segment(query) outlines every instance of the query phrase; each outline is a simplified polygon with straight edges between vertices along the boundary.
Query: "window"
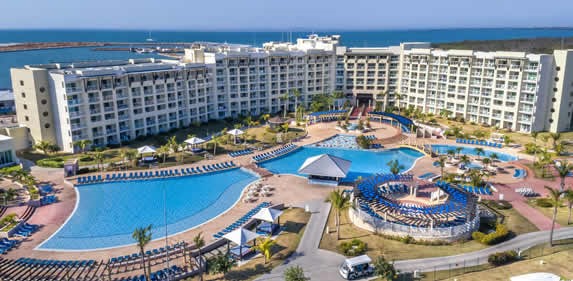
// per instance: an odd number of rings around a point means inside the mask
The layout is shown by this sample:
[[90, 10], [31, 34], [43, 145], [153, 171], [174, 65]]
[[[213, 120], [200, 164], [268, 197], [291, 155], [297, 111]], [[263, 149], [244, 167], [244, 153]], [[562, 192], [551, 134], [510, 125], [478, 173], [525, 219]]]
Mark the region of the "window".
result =
[[47, 123], [43, 126], [47, 129], [50, 128], [50, 124], [48, 123]]
[[24, 86], [24, 82], [25, 81], [21, 80], [19, 81], [21, 86]]
[[29, 117], [27, 116], [25, 116], [25, 121], [29, 121]]
[[559, 81], [559, 77], [555, 77], [554, 79], [556, 82]]
[[43, 93], [45, 92], [45, 88], [44, 87], [40, 87], [39, 90], [42, 94]]
[[556, 71], [560, 71], [560, 67], [558, 65], [556, 68]]
[[27, 109], [27, 105], [25, 104], [24, 103], [23, 107], [26, 111]]
[[46, 99], [42, 99], [41, 102], [42, 106], [43, 105], [47, 104], [47, 100]]
[[46, 117], [50, 114], [46, 111], [44, 113], [43, 111], [43, 116]]
[[25, 98], [26, 96], [26, 95], [23, 91], [21, 94], [22, 98]]

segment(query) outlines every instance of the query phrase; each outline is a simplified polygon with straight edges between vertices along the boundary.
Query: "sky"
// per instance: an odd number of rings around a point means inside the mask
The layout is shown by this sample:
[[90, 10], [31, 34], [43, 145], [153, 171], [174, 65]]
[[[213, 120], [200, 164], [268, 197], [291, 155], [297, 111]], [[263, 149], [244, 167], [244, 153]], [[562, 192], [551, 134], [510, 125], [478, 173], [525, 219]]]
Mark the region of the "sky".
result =
[[573, 27], [573, 0], [315, 0], [140, 0], [0, 0], [3, 12], [0, 18], [0, 29], [128, 29], [151, 30], [294, 30], [298, 29], [313, 30], [343, 29], [348, 30], [371, 29], [410, 29], [476, 27]]

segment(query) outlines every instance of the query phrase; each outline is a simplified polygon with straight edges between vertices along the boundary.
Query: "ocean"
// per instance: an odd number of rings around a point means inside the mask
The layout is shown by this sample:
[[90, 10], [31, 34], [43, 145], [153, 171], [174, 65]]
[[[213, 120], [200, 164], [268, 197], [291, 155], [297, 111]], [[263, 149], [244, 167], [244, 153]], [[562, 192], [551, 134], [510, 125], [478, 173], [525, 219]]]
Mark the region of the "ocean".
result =
[[[314, 32], [310, 31], [284, 32], [277, 31], [269, 32], [209, 32], [187, 31], [159, 31], [109, 30], [0, 30], [0, 44], [27, 42], [128, 42], [139, 43], [144, 42], [150, 36], [158, 42], [192, 42], [196, 41], [221, 42], [257, 45], [270, 41], [286, 41], [306, 36], [312, 33], [323, 35], [330, 34], [341, 34], [342, 45], [350, 47], [372, 47], [396, 45], [402, 42], [412, 41], [445, 42], [451, 42], [467, 40], [490, 40], [541, 37], [573, 37], [573, 28], [484, 28], [482, 29], [449, 29], [415, 30], [359, 31], [328, 31]], [[11, 87], [9, 72], [10, 67], [20, 67], [27, 64], [33, 64], [110, 59], [124, 59], [138, 57], [157, 57], [152, 54], [141, 54], [117, 51], [92, 51], [92, 48], [71, 48], [25, 51], [0, 53], [0, 89]]]

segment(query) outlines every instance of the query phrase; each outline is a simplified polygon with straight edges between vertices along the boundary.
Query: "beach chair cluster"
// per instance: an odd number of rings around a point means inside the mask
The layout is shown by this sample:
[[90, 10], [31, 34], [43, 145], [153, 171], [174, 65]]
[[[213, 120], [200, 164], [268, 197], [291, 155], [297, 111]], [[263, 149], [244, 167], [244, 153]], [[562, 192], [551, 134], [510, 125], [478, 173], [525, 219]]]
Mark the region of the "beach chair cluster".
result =
[[529, 187], [519, 187], [521, 188], [516, 188], [515, 191], [522, 196], [527, 197], [536, 197], [540, 195], [536, 192], [535, 192], [533, 188]]
[[391, 184], [391, 183], [385, 186], [382, 186], [379, 188], [380, 192], [385, 193], [408, 193], [409, 191], [408, 185], [404, 184]]
[[[180, 251], [187, 244], [184, 242], [178, 242], [172, 246], [167, 244], [167, 247], [162, 247], [149, 250], [146, 250], [145, 255], [146, 259], [151, 257], [164, 255], [168, 252], [172, 253], [175, 251]], [[120, 265], [135, 262], [141, 262], [141, 254], [138, 252], [130, 255], [111, 257], [109, 260], [109, 264], [114, 265]]]
[[483, 140], [478, 140], [464, 139], [458, 138], [457, 140], [456, 138], [456, 143], [467, 144], [474, 145], [478, 145], [491, 147], [498, 148], [502, 148], [502, 143], [490, 142]]
[[14, 236], [24, 237], [28, 237], [30, 236], [38, 230], [40, 226], [39, 225], [31, 224], [25, 222], [19, 226], [14, 234]]
[[476, 194], [479, 195], [492, 195], [492, 192], [490, 188], [483, 187], [479, 187], [468, 185], [462, 185], [459, 187], [470, 193]]
[[90, 267], [95, 264], [95, 260], [60, 260], [44, 259], [24, 258], [20, 258], [15, 262], [21, 266], [32, 267]]
[[253, 150], [249, 148], [250, 149], [246, 149], [238, 151], [227, 153], [232, 157], [236, 157], [245, 155], [253, 153]]
[[159, 178], [194, 175], [198, 174], [219, 171], [237, 167], [233, 161], [227, 161], [229, 162], [224, 162], [206, 165], [199, 167], [185, 168], [164, 170], [154, 171], [136, 172], [108, 174], [103, 178], [101, 176], [84, 176], [77, 179], [79, 184], [88, 184], [93, 183], [118, 181], [129, 180], [137, 180]]
[[57, 202], [57, 196], [53, 195], [47, 195], [49, 196], [45, 196], [40, 199], [40, 202], [42, 206], [49, 205], [54, 203]]
[[[160, 271], [151, 272], [150, 277], [150, 281], [176, 280], [186, 272], [180, 267], [176, 265], [172, 265], [171, 267], [164, 269], [158, 270]], [[114, 281], [147, 281], [145, 275], [137, 275], [139, 276], [123, 277], [118, 279], [114, 279]]]
[[376, 139], [375, 135], [365, 135], [365, 137], [364, 135], [365, 139], [370, 140], [375, 140]]
[[17, 240], [11, 240], [7, 238], [0, 238], [0, 254], [5, 254], [12, 249], [17, 246], [20, 242]]
[[249, 221], [253, 215], [254, 215], [261, 209], [270, 206], [270, 202], [262, 202], [240, 218], [232, 224], [227, 227], [221, 231], [213, 235], [213, 237], [217, 239], [221, 238], [226, 234], [240, 227]]
[[287, 144], [277, 149], [257, 155], [253, 156], [252, 159], [255, 162], [260, 162], [264, 161], [283, 155], [292, 151], [293, 151], [298, 148], [298, 146], [293, 144]]

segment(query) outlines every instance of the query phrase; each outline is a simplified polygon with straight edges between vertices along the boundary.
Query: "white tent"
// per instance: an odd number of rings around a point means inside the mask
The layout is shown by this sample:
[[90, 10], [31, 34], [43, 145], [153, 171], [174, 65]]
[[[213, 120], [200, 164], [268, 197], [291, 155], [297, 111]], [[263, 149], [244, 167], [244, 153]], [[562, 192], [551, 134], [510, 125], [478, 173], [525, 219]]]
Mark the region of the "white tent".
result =
[[139, 154], [154, 153], [156, 152], [156, 148], [153, 146], [146, 146], [148, 145], [141, 147], [137, 149], [137, 150]]
[[332, 155], [326, 154], [319, 155], [307, 158], [300, 168], [299, 167], [298, 173], [318, 176], [338, 178], [344, 178], [347, 174], [351, 165], [351, 161], [346, 160]]
[[558, 281], [562, 280], [560, 277], [554, 274], [550, 273], [531, 273], [527, 274], [511, 277], [510, 278], [511, 281]]
[[200, 144], [205, 142], [205, 140], [200, 138], [194, 137], [191, 138], [184, 141], [184, 142], [190, 145], [195, 145]]
[[236, 143], [236, 137], [239, 135], [245, 134], [244, 133], [242, 130], [238, 129], [234, 129], [229, 131], [226, 133], [233, 135], [234, 137], [234, 143]]
[[271, 208], [261, 208], [252, 218], [273, 223], [283, 212], [280, 210], [275, 209]]
[[246, 245], [249, 242], [259, 237], [260, 235], [256, 233], [246, 229], [242, 228], [239, 228], [235, 230], [224, 235], [223, 238], [235, 243], [240, 246]]

